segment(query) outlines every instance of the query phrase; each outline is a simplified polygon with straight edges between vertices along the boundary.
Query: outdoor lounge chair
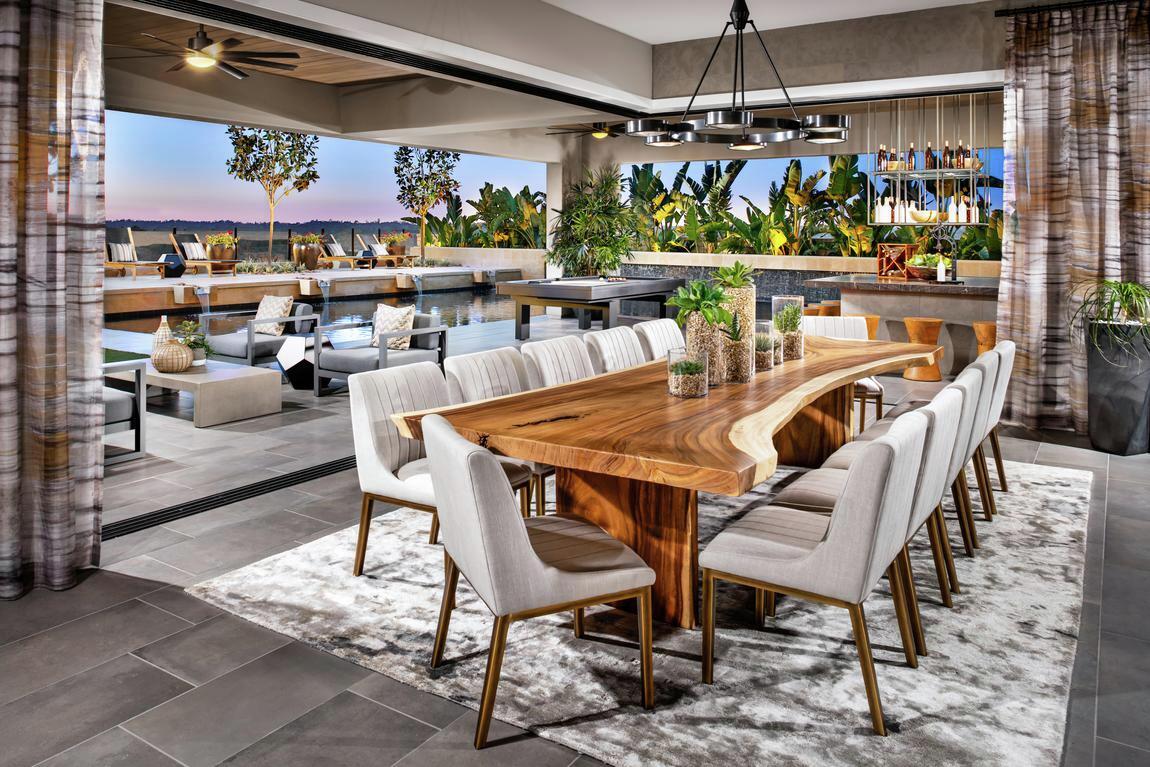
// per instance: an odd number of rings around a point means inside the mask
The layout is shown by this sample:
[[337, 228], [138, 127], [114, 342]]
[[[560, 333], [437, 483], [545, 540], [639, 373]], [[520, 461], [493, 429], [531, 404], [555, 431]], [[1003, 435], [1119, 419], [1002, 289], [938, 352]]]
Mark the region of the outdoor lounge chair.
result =
[[[437, 324], [434, 315], [415, 313], [411, 330], [402, 330], [380, 334], [378, 347], [371, 346], [368, 339], [357, 345], [333, 348], [325, 335], [333, 331], [373, 325], [371, 320], [316, 326], [312, 346], [314, 350], [314, 371], [313, 392], [316, 397], [321, 396], [322, 379], [347, 379], [351, 374], [422, 362], [435, 362], [442, 369], [447, 347], [447, 325]], [[404, 350], [388, 350], [387, 339], [411, 335], [411, 348]]]
[[371, 256], [355, 254], [349, 255], [345, 252], [342, 246], [332, 234], [327, 234], [324, 239], [324, 247], [327, 254], [320, 257], [319, 262], [334, 268], [362, 268], [369, 269], [375, 267], [375, 258]]
[[158, 261], [141, 261], [138, 256], [131, 228], [109, 227], [106, 232], [106, 254], [105, 269], [120, 270], [126, 274], [130, 269], [133, 280], [140, 269], [153, 272], [163, 278], [166, 264]]
[[[250, 366], [276, 363], [276, 356], [287, 339], [292, 336], [304, 336], [309, 346], [312, 340], [310, 334], [314, 325], [319, 319], [310, 304], [300, 303], [294, 305], [291, 317], [262, 318], [257, 322], [255, 318], [257, 309], [201, 313], [200, 320], [212, 351], [210, 359]], [[210, 335], [211, 320], [223, 317], [236, 317], [250, 314], [245, 329], [221, 335]], [[256, 324], [288, 323], [282, 335], [255, 332]]]
[[176, 251], [182, 255], [188, 269], [197, 272], [204, 271], [209, 277], [216, 273], [224, 273], [235, 274], [239, 259], [210, 259], [204, 246], [197, 233], [179, 233], [173, 232], [168, 234], [171, 242]]
[[408, 259], [407, 255], [393, 255], [389, 253], [387, 244], [380, 242], [377, 235], [372, 233], [370, 242], [361, 235], [356, 233], [357, 240], [364, 251], [368, 251], [375, 259], [375, 265], [390, 268], [405, 266]]
[[120, 373], [133, 372], [132, 387], [131, 391], [105, 384], [103, 388], [104, 422], [104, 433], [109, 434], [133, 430], [135, 436], [133, 449], [128, 452], [117, 453], [104, 458], [104, 465], [112, 465], [142, 457], [145, 453], [145, 421], [147, 397], [146, 388], [146, 379], [147, 359], [103, 363], [103, 372], [105, 376]]

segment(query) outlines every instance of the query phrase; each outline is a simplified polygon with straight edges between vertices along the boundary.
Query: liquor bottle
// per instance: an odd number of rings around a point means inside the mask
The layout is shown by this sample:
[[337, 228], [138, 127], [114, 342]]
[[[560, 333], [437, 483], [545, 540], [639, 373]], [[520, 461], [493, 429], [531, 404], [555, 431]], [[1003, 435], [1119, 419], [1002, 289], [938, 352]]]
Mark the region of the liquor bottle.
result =
[[906, 170], [916, 170], [916, 157], [913, 142], [910, 142], [906, 157]]
[[932, 148], [932, 144], [929, 140], [924, 155], [924, 168], [928, 170], [933, 170], [935, 167], [935, 160]]
[[956, 151], [956, 159], [955, 166], [958, 168], [964, 168], [968, 167], [966, 151], [964, 148], [962, 139], [960, 139], [958, 143], [958, 147]]

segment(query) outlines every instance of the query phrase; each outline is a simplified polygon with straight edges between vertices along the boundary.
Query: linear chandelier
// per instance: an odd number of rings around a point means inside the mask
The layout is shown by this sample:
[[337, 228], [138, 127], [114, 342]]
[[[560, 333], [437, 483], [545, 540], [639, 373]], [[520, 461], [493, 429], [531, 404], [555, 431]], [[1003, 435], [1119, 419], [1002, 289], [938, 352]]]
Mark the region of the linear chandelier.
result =
[[[647, 146], [672, 147], [687, 143], [726, 144], [730, 150], [749, 151], [763, 148], [767, 145], [801, 139], [813, 144], [830, 144], [845, 141], [851, 118], [844, 114], [822, 114], [799, 116], [760, 33], [750, 15], [745, 0], [734, 0], [729, 17], [716, 43], [693, 95], [678, 122], [650, 118], [629, 120], [625, 127], [627, 135], [644, 138]], [[744, 32], [749, 23], [781, 87], [793, 118], [757, 116], [746, 108]], [[730, 109], [708, 111], [704, 117], [687, 119], [726, 34], [732, 27], [735, 32], [735, 51]]]

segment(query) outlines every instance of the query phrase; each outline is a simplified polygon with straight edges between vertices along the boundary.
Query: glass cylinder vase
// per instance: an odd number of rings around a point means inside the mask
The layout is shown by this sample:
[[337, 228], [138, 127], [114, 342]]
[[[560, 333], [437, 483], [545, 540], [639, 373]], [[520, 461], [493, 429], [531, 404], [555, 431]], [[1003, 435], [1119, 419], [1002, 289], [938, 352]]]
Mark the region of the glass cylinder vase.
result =
[[686, 346], [687, 351], [692, 354], [705, 353], [708, 361], [708, 382], [710, 386], [717, 386], [723, 383], [724, 370], [722, 336], [720, 329], [716, 326], [709, 323], [700, 312], [692, 312], [687, 321]]
[[775, 341], [773, 325], [770, 321], [757, 321], [755, 325], [754, 345], [755, 353], [755, 365], [756, 373], [772, 369], [775, 361], [774, 356]]
[[704, 351], [690, 352], [686, 347], [678, 347], [670, 350], [668, 354], [668, 392], [673, 396], [683, 398], [695, 398], [707, 396], [709, 390], [708, 373], [708, 354]]
[[782, 357], [784, 362], [803, 358], [804, 348], [802, 325], [803, 308], [805, 303], [804, 297], [797, 295], [772, 296], [772, 321], [774, 325], [776, 334], [780, 337], [782, 346]]

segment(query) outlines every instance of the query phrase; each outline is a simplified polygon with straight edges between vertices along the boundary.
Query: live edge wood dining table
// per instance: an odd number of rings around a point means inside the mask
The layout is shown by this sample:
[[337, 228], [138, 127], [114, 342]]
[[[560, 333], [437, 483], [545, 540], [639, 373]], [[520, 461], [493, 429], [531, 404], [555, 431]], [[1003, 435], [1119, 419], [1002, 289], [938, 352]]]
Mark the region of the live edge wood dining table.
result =
[[697, 493], [702, 492], [739, 497], [770, 477], [779, 465], [815, 467], [851, 437], [854, 381], [864, 377], [936, 362], [942, 348], [932, 345], [807, 337], [805, 357], [756, 374], [751, 383], [717, 386], [705, 398], [683, 399], [668, 395], [665, 360], [574, 382], [468, 404], [393, 416], [402, 434], [421, 439], [420, 418], [432, 411], [444, 416], [461, 435], [500, 454], [556, 466], [557, 512], [592, 521], [636, 551], [657, 573], [653, 597], [655, 618], [689, 629], [697, 623], [698, 555]]

